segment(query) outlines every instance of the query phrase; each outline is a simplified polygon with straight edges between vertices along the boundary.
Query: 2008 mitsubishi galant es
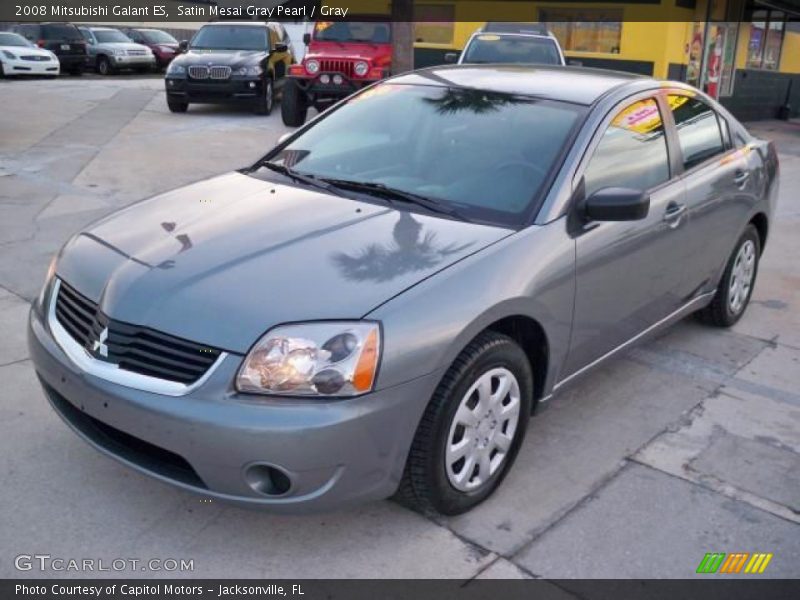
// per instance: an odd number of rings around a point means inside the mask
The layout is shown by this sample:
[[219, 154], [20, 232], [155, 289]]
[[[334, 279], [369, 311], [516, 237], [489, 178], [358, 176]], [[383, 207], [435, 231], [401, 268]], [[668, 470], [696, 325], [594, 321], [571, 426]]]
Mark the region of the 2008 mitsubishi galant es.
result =
[[663, 326], [695, 311], [707, 323], [724, 328], [738, 321], [749, 302], [777, 193], [778, 160], [772, 144], [754, 138], [720, 105], [687, 85], [587, 69], [480, 65], [431, 68], [395, 77], [351, 97], [289, 136], [254, 166], [160, 195], [105, 218], [73, 237], [58, 254], [30, 318], [30, 346], [36, 369], [53, 408], [82, 438], [124, 463], [160, 479], [215, 498], [292, 511], [328, 508], [395, 495], [420, 510], [456, 515], [487, 499], [511, 467], [533, 409], [587, 370]]

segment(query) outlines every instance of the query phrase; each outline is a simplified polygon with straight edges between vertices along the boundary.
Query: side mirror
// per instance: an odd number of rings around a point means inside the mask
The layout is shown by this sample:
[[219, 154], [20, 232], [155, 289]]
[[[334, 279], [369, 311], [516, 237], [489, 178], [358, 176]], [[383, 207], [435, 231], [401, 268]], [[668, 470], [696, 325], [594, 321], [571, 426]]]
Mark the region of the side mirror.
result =
[[460, 53], [454, 52], [448, 52], [444, 55], [444, 59], [445, 63], [450, 64], [454, 64], [458, 62], [459, 54]]
[[187, 52], [189, 47], [189, 42], [186, 40], [181, 40], [179, 43], [179, 51], [183, 53]]
[[280, 53], [284, 53], [288, 52], [288, 45], [285, 43], [277, 43], [274, 48], [274, 52]]
[[609, 187], [598, 190], [586, 199], [584, 206], [584, 213], [588, 219], [596, 221], [630, 221], [643, 219], [648, 215], [650, 200], [649, 195], [640, 190], [625, 188]]
[[310, 44], [311, 40], [311, 34], [309, 33], [304, 33], [303, 37], [303, 41], [304, 45], [308, 46]]

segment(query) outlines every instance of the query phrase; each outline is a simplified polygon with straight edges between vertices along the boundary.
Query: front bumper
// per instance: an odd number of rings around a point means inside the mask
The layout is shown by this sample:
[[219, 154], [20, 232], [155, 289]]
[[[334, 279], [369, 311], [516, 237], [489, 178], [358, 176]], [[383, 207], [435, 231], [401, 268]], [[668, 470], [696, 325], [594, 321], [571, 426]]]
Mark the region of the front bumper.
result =
[[[313, 77], [291, 77], [297, 81], [299, 86], [309, 97], [312, 102], [316, 102], [325, 101], [331, 99], [340, 99], [346, 97], [367, 86], [379, 81], [378, 79], [352, 79], [345, 76], [340, 73], [326, 72], [322, 72]], [[341, 77], [341, 83], [334, 83], [333, 79], [335, 75]], [[323, 76], [328, 77], [328, 82], [324, 84], [322, 80]]]
[[[145, 474], [207, 497], [286, 512], [318, 511], [390, 496], [397, 488], [417, 423], [442, 373], [435, 373], [398, 386], [353, 399], [329, 401], [239, 395], [231, 385], [243, 357], [235, 355], [226, 356], [205, 383], [182, 397], [166, 396], [125, 387], [80, 371], [60, 348], [37, 310], [31, 309], [28, 335], [31, 358], [52, 407], [80, 436], [102, 452]], [[279, 469], [291, 482], [288, 492], [270, 495], [252, 487], [252, 467], [264, 465]]]
[[2, 62], [4, 74], [8, 76], [23, 75], [58, 75], [60, 72], [60, 65], [57, 60], [47, 61], [31, 61], [19, 59], [10, 59], [4, 58]]
[[134, 68], [155, 67], [156, 63], [156, 59], [154, 55], [134, 56], [122, 56], [112, 55], [110, 58], [111, 62], [114, 67], [119, 69]]
[[193, 81], [187, 78], [168, 77], [165, 80], [166, 93], [171, 98], [190, 103], [234, 103], [239, 102], [252, 103], [264, 96], [264, 83], [262, 78], [231, 78], [226, 80], [210, 81]]

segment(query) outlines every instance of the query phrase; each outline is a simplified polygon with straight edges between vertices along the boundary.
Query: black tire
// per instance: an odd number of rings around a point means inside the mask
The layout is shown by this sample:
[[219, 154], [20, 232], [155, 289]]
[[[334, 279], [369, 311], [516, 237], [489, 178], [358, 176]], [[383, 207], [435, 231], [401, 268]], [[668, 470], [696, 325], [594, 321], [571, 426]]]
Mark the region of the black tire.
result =
[[298, 127], [304, 124], [307, 116], [308, 106], [305, 94], [300, 88], [298, 82], [288, 77], [285, 82], [282, 96], [281, 109], [282, 118], [284, 125], [291, 127]]
[[270, 115], [274, 106], [274, 82], [272, 77], [269, 74], [264, 81], [264, 90], [262, 95], [257, 102], [255, 110], [256, 114], [267, 116]]
[[167, 102], [170, 112], [175, 113], [186, 113], [188, 109], [189, 103], [182, 101], [173, 99], [168, 97]]
[[4, 67], [2, 62], [0, 62], [0, 79], [4, 79], [6, 78], [4, 70]]
[[[531, 366], [523, 350], [510, 337], [487, 330], [474, 339], [461, 353], [444, 376], [428, 405], [417, 429], [409, 454], [400, 486], [395, 496], [396, 501], [424, 514], [456, 515], [469, 510], [489, 497], [497, 488], [513, 464], [524, 437], [533, 406], [533, 376]], [[451, 484], [446, 468], [446, 449], [453, 431], [455, 416], [471, 388], [480, 378], [496, 368], [503, 368], [511, 372], [517, 380], [520, 394], [519, 416], [510, 446], [503, 461], [485, 482], [474, 490], [462, 491]], [[462, 439], [478, 434], [479, 427], [473, 430], [463, 430]], [[467, 481], [472, 479], [476, 471], [470, 467]], [[501, 401], [510, 400], [510, 396], [505, 396]], [[468, 468], [463, 462], [461, 469]]]
[[[718, 327], [729, 327], [733, 325], [741, 318], [749, 304], [756, 281], [761, 251], [760, 237], [756, 228], [750, 223], [741, 236], [729, 258], [715, 294], [710, 304], [702, 310], [698, 311], [697, 316], [700, 321], [706, 324]], [[749, 244], [754, 250], [752, 273], [749, 285], [740, 306], [731, 300], [735, 298], [735, 292], [732, 287], [737, 267], [737, 261], [743, 260], [747, 262], [744, 256], [740, 256], [740, 252], [746, 254], [744, 247]]]
[[97, 61], [97, 70], [100, 75], [104, 76], [108, 76], [114, 74], [114, 69], [109, 59], [104, 56], [100, 56]]

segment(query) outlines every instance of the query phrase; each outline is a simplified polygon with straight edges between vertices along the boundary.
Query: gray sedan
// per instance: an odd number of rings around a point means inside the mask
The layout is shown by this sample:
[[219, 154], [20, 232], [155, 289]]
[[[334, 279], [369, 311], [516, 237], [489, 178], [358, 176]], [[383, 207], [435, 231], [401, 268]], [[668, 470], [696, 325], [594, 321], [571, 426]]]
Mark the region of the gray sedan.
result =
[[419, 510], [457, 515], [489, 497], [513, 464], [532, 413], [586, 372], [659, 329], [693, 313], [709, 325], [726, 328], [741, 318], [751, 297], [777, 194], [778, 164], [772, 144], [752, 137], [722, 106], [689, 86], [599, 70], [484, 65], [440, 67], [397, 76], [347, 99], [290, 135], [253, 166], [168, 192], [99, 221], [70, 239], [55, 259], [28, 321], [31, 355], [52, 408], [88, 443], [136, 470], [209, 497], [284, 511], [321, 510], [393, 495]]

